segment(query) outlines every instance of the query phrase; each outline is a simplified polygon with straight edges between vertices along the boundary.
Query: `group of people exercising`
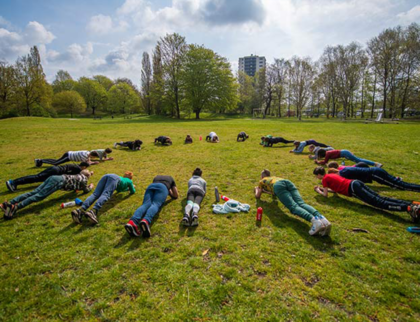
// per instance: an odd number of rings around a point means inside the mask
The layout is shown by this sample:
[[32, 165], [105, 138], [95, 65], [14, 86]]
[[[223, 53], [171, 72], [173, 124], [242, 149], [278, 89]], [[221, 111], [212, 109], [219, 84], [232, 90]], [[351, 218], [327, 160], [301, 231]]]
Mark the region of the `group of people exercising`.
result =
[[[420, 192], [420, 185], [404, 182], [401, 178], [392, 176], [382, 168], [382, 164], [357, 157], [348, 150], [336, 150], [328, 145], [313, 140], [297, 141], [268, 135], [261, 138], [261, 144], [265, 147], [272, 147], [275, 143], [293, 144], [294, 148], [291, 153], [300, 154], [307, 145], [311, 154], [309, 158], [315, 160], [317, 166], [312, 173], [322, 181], [322, 186], [315, 186], [314, 191], [326, 197], [331, 192], [357, 198], [366, 203], [377, 208], [393, 211], [408, 212], [415, 223], [420, 220], [420, 202], [395, 199], [381, 196], [365, 184], [373, 181], [396, 189]], [[42, 182], [35, 190], [23, 194], [0, 204], [5, 219], [12, 219], [17, 212], [31, 204], [42, 200], [58, 190], [91, 192], [95, 185], [87, 183], [94, 172], [88, 170], [89, 166], [100, 162], [114, 160], [109, 155], [113, 151], [108, 148], [89, 151], [68, 151], [58, 159], [35, 159], [35, 164], [38, 168], [44, 164], [54, 165], [37, 174], [6, 181], [7, 188], [13, 192], [21, 185]], [[319, 211], [304, 202], [297, 188], [290, 180], [272, 175], [270, 171], [266, 169], [261, 172], [259, 184], [254, 189], [255, 197], [260, 198], [263, 193], [275, 195], [292, 213], [311, 223], [309, 234], [325, 236], [330, 234], [331, 224]], [[126, 231], [132, 236], [151, 237], [150, 227], [154, 217], [158, 213], [168, 196], [176, 200], [179, 195], [175, 181], [171, 176], [157, 175], [146, 189], [142, 205], [138, 208], [125, 226]], [[111, 197], [114, 192], [128, 192], [133, 195], [136, 191], [132, 179], [134, 174], [128, 170], [122, 176], [107, 174], [100, 179], [95, 190], [78, 208], [71, 211], [72, 220], [77, 224], [82, 224], [84, 217], [94, 224], [98, 224], [98, 212]], [[181, 224], [194, 227], [198, 225], [198, 214], [201, 203], [207, 191], [207, 183], [202, 177], [202, 170], [196, 167], [188, 183], [187, 202]], [[137, 139], [133, 141], [117, 142], [114, 147], [126, 147], [133, 151], [141, 149], [142, 141]], [[155, 144], [172, 145], [171, 137], [160, 136], [155, 139]], [[342, 158], [356, 162], [355, 166], [340, 166], [336, 161], [327, 161]], [[220, 142], [216, 132], [211, 132], [205, 139], [209, 142], [216, 143]], [[237, 137], [237, 141], [245, 141], [250, 136], [241, 131]], [[188, 134], [185, 143], [192, 143], [192, 137]], [[62, 164], [73, 161], [80, 164]], [[327, 169], [322, 166], [328, 163]]]

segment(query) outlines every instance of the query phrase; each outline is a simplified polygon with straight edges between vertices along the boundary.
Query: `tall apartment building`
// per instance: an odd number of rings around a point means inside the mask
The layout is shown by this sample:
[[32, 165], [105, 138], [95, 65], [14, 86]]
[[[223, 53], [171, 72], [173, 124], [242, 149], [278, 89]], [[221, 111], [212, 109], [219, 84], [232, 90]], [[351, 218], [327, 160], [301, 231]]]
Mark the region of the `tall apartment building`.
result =
[[247, 56], [245, 57], [239, 58], [239, 71], [245, 72], [246, 74], [250, 76], [254, 76], [256, 72], [260, 69], [265, 67], [266, 65], [266, 61], [265, 57], [261, 56], [255, 56], [251, 54], [251, 56]]

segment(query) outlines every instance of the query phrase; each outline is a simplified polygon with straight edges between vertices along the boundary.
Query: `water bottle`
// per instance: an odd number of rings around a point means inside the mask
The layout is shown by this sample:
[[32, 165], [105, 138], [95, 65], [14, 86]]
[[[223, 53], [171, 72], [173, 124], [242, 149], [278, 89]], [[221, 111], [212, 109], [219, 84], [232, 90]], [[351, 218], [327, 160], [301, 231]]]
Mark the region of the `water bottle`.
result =
[[223, 195], [221, 195], [221, 199], [225, 201], [229, 201], [231, 199]]
[[62, 203], [61, 206], [62, 210], [64, 208], [76, 206], [76, 205], [78, 206], [82, 204], [83, 203], [81, 199], [77, 198], [73, 201], [71, 201], [66, 203]]
[[200, 134], [199, 140], [202, 141], [202, 136]]
[[[218, 189], [216, 185], [215, 190], [215, 199], [217, 203], [221, 200], [220, 199]], [[201, 139], [201, 136], [200, 137]]]
[[260, 207], [257, 209], [256, 220], [257, 222], [261, 222], [262, 218], [263, 211], [262, 207]]

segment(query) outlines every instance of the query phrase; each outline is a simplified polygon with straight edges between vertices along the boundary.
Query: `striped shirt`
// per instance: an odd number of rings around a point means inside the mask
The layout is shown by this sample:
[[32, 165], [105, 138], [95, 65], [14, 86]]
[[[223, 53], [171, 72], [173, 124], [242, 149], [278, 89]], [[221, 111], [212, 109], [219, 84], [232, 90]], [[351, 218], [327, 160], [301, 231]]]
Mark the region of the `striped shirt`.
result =
[[77, 162], [86, 162], [88, 161], [90, 152], [88, 151], [68, 151], [68, 156], [70, 160], [70, 161]]
[[64, 182], [63, 187], [60, 189], [68, 191], [77, 190], [83, 190], [84, 192], [88, 192], [92, 189], [88, 186], [88, 179], [85, 175], [81, 174], [77, 174], [79, 175], [62, 175]]

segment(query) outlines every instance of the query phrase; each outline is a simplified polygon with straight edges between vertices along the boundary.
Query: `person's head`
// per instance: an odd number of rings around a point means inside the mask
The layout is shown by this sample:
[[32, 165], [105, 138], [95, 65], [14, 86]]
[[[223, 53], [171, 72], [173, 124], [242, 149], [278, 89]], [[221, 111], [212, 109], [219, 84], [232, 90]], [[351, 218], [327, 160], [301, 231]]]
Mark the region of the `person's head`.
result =
[[324, 167], [320, 166], [319, 166], [314, 169], [313, 173], [318, 179], [322, 179], [323, 178], [325, 174], [325, 170]]
[[87, 169], [89, 167], [89, 163], [87, 162], [81, 162], [79, 165], [79, 167], [83, 170]]
[[94, 173], [90, 171], [85, 169], [86, 170], [82, 170], [80, 174], [81, 174], [85, 176], [88, 178], [90, 178], [90, 176]]
[[193, 176], [200, 176], [200, 178], [202, 174], [202, 170], [200, 168], [196, 168], [193, 172]]
[[318, 154], [318, 158], [321, 159], [325, 158], [326, 154], [326, 150], [324, 149], [319, 149]]
[[313, 144], [309, 146], [308, 149], [310, 153], [313, 153], [315, 149], [315, 144], [314, 146]]
[[188, 133], [187, 138], [191, 138], [191, 137]]
[[213, 136], [212, 141], [214, 142], [218, 141], [218, 136]]
[[106, 148], [105, 151], [105, 153], [109, 154], [112, 153], [112, 149], [110, 148]]
[[297, 147], [300, 145], [300, 141], [296, 141], [296, 140], [292, 143]]
[[265, 137], [263, 135], [261, 138], [261, 141], [264, 141], [265, 139]]
[[135, 140], [134, 142], [136, 146], [138, 146], [142, 145], [143, 142], [140, 140]]
[[271, 173], [269, 170], [265, 169], [261, 172], [261, 178], [270, 177]]
[[269, 142], [270, 138], [268, 137], [264, 137], [264, 141], [267, 142]]
[[172, 145], [172, 141], [171, 138], [168, 137], [166, 140], [166, 143], [171, 143]]
[[337, 169], [339, 168], [339, 166], [338, 162], [334, 161], [333, 161], [328, 164], [328, 168], [332, 168]]
[[126, 171], [123, 176], [124, 178], [128, 178], [128, 179], [132, 180], [133, 176], [133, 173], [130, 171]]

